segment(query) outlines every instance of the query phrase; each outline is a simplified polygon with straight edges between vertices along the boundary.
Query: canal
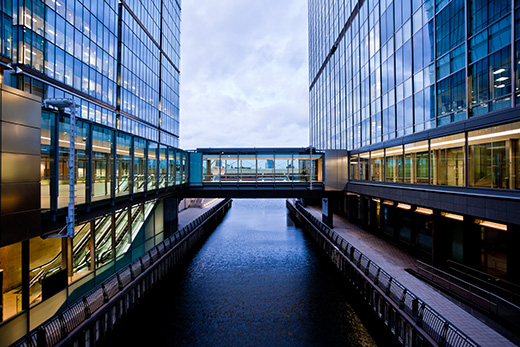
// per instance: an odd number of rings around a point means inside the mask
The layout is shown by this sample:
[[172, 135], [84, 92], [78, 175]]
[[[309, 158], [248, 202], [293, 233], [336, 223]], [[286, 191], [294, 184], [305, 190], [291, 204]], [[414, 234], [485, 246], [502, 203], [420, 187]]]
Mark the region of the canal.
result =
[[389, 334], [381, 334], [381, 327], [370, 320], [364, 306], [356, 307], [356, 297], [349, 289], [346, 282], [328, 259], [320, 253], [309, 238], [290, 219], [283, 199], [273, 200], [244, 200], [236, 199], [223, 221], [194, 254], [179, 266], [143, 304], [105, 341], [105, 345], [210, 346], [226, 345], [233, 346], [267, 346], [271, 345], [298, 346], [320, 345], [333, 346], [365, 346], [390, 345]]

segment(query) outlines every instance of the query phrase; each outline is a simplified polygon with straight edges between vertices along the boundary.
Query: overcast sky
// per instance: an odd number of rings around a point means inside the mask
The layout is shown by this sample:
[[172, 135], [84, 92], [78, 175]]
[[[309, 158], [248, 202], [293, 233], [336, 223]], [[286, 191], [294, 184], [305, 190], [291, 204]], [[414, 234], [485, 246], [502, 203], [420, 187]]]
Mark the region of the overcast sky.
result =
[[180, 148], [187, 149], [210, 147], [303, 147], [308, 146], [308, 60], [307, 37], [307, 0], [269, 0], [255, 1], [233, 0], [192, 0], [182, 2], [181, 28], [180, 135]]

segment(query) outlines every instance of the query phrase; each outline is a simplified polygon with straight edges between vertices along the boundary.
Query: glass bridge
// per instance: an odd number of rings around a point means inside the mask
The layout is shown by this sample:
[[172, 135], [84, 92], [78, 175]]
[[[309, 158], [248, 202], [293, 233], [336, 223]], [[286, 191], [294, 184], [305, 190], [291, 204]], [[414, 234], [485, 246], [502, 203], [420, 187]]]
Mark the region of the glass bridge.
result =
[[324, 163], [324, 154], [310, 147], [305, 148], [203, 148], [189, 153], [189, 182], [187, 191], [194, 197], [207, 197], [214, 196], [237, 197], [236, 191], [249, 192], [248, 197], [284, 196], [290, 197], [296, 194], [290, 192], [304, 191], [323, 191]]

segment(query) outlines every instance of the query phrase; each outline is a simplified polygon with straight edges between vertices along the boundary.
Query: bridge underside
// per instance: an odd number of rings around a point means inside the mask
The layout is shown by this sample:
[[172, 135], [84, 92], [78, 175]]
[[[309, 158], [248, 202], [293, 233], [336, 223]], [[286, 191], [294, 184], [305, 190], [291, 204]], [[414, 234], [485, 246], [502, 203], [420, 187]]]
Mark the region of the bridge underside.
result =
[[322, 187], [317, 189], [311, 189], [308, 187], [295, 187], [265, 186], [214, 186], [214, 187], [205, 185], [204, 187], [196, 187], [190, 186], [181, 192], [181, 197], [186, 198], [322, 198], [327, 196], [329, 192], [324, 191]]

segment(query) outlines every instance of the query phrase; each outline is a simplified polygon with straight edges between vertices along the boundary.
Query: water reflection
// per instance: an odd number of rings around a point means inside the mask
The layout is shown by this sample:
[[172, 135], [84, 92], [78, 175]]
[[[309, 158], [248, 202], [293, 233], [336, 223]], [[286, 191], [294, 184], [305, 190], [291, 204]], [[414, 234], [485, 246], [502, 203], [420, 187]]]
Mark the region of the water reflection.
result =
[[120, 333], [114, 341], [125, 344], [125, 339], [132, 344], [181, 345], [191, 346], [236, 345], [266, 346], [273, 345], [321, 345], [374, 346], [375, 342], [349, 305], [344, 283], [328, 260], [318, 255], [314, 246], [288, 216], [284, 200], [236, 200], [222, 223], [188, 263], [167, 279], [156, 295], [145, 304], [125, 327], [125, 331], [144, 331], [149, 333], [140, 335]]

